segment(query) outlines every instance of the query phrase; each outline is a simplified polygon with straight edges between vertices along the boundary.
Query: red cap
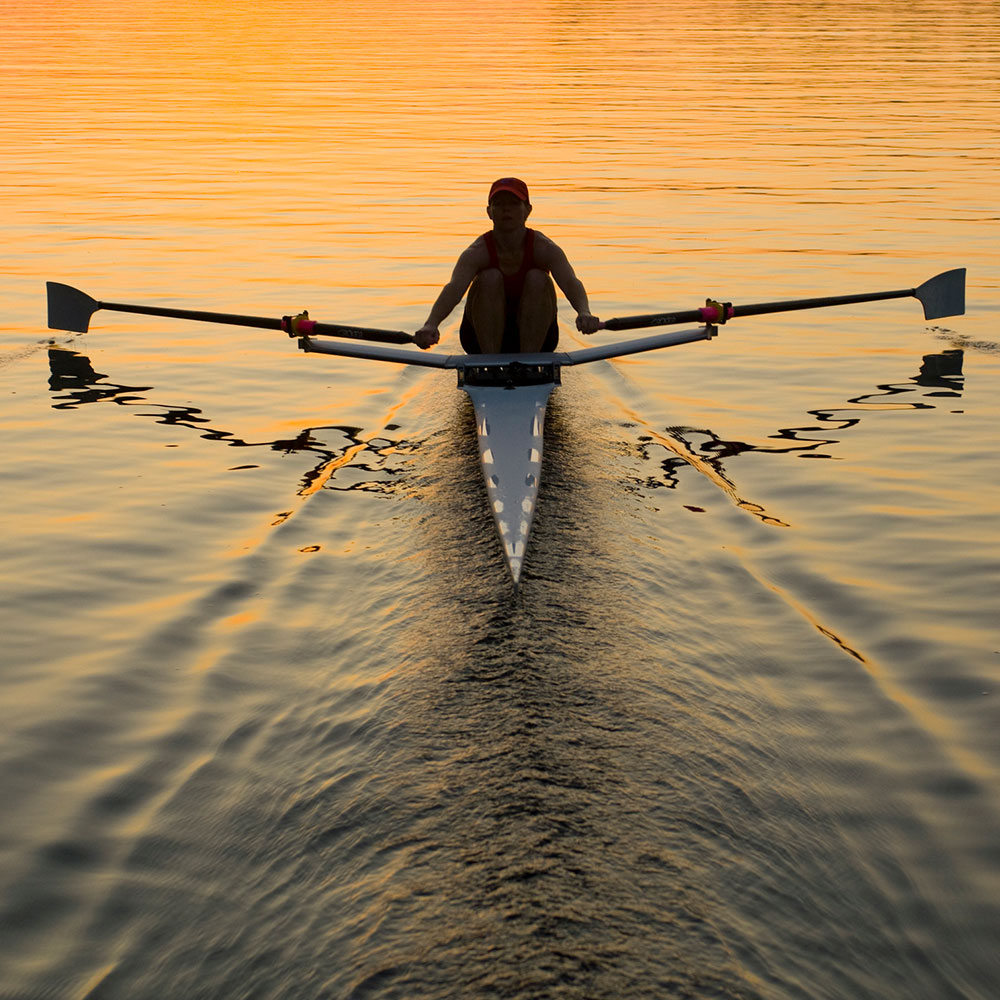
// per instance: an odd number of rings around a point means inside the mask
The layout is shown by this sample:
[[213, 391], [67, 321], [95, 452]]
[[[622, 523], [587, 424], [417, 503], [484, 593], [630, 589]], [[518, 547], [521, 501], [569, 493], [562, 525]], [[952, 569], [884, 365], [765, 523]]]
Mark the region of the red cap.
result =
[[520, 179], [511, 177], [507, 177], [495, 181], [492, 185], [489, 194], [488, 201], [492, 201], [493, 197], [499, 192], [504, 191], [510, 192], [524, 202], [529, 202], [529, 195], [527, 185]]

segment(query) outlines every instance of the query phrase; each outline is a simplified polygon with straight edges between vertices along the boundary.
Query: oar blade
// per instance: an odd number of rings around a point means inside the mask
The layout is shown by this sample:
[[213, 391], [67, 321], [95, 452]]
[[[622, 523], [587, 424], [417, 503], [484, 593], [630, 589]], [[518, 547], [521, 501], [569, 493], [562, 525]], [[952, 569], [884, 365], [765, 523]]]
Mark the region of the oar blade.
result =
[[55, 282], [47, 282], [48, 314], [48, 328], [84, 333], [88, 331], [91, 315], [100, 308], [100, 303], [85, 293], [71, 286]]
[[960, 268], [944, 272], [928, 280], [914, 290], [914, 295], [923, 305], [925, 319], [929, 320], [953, 316], [963, 315], [965, 311], [965, 298], [966, 268]]

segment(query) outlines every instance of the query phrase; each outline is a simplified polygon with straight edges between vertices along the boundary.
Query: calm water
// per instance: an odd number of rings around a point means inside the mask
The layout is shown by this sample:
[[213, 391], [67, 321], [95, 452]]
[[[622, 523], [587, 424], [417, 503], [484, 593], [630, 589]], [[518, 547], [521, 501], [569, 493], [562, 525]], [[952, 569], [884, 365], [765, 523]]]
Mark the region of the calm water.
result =
[[[1000, 134], [1000, 15], [994, 2], [515, 3], [498, 10], [471, 3], [148, 3], [3, 4], [0, 193], [0, 385], [3, 393], [0, 738], [0, 998], [855, 998], [949, 1000], [994, 998], [1000, 974], [1000, 608], [1000, 273], [996, 172]], [[602, 317], [694, 306], [709, 295], [744, 302], [911, 287], [947, 267], [969, 267], [968, 315], [926, 324], [913, 300], [735, 321], [711, 342], [568, 371], [550, 406], [545, 483], [522, 590], [512, 595], [485, 506], [466, 400], [447, 375], [302, 354], [270, 333], [100, 312], [85, 336], [46, 331], [44, 280], [67, 281], [105, 300], [276, 315], [309, 307], [313, 318], [416, 329], [460, 250], [484, 228], [488, 181], [514, 172], [532, 185], [535, 225], [566, 248]], [[563, 344], [579, 342], [563, 303]]]

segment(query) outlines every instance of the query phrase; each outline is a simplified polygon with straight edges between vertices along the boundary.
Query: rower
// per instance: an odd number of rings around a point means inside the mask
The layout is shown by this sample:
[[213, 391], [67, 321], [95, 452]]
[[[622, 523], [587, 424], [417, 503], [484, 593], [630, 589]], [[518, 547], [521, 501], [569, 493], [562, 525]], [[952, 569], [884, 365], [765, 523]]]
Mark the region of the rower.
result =
[[555, 351], [558, 340], [554, 280], [577, 313], [576, 326], [585, 335], [600, 329], [600, 320], [591, 313], [587, 293], [561, 248], [542, 233], [525, 227], [532, 209], [527, 186], [523, 180], [507, 177], [494, 182], [488, 195], [487, 213], [493, 224], [492, 230], [477, 238], [459, 257], [451, 277], [438, 296], [424, 325], [415, 333], [416, 343], [424, 350], [439, 342], [439, 326], [470, 291], [460, 331], [461, 346], [469, 354], [530, 353]]

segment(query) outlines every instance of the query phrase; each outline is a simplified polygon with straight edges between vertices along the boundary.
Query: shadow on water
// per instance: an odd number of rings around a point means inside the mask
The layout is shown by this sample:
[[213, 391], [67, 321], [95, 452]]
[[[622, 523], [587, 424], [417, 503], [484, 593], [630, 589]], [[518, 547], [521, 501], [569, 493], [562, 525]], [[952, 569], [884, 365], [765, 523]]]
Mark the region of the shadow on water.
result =
[[[135, 415], [151, 419], [162, 425], [188, 428], [204, 440], [217, 441], [229, 447], [243, 449], [263, 449], [281, 454], [314, 454], [318, 457], [314, 466], [302, 473], [296, 494], [306, 496], [321, 488], [340, 490], [370, 490], [377, 487], [369, 481], [342, 484], [333, 477], [336, 470], [349, 462], [362, 469], [367, 467], [358, 459], [365, 453], [378, 457], [387, 447], [398, 453], [406, 448], [402, 442], [363, 436], [362, 428], [343, 425], [302, 428], [294, 437], [263, 441], [248, 441], [236, 433], [212, 426], [213, 421], [199, 407], [157, 403], [150, 398], [153, 386], [130, 386], [109, 382], [107, 375], [96, 372], [88, 356], [61, 348], [50, 348], [48, 353], [50, 370], [49, 387], [54, 396], [53, 409], [71, 410], [92, 403], [111, 402], [124, 407], [146, 407], [130, 411]], [[345, 442], [333, 448], [324, 440], [330, 431]], [[234, 467], [238, 469], [257, 468], [252, 464]], [[395, 425], [387, 424], [384, 430], [396, 430]]]
[[[646, 435], [639, 438], [642, 459], [649, 460], [654, 446], [666, 447], [676, 454], [659, 462], [660, 474], [647, 480], [645, 486], [677, 487], [679, 470], [689, 464], [698, 467], [733, 497], [735, 502], [766, 522], [782, 524], [781, 520], [737, 496], [734, 482], [725, 472], [724, 461], [748, 452], [791, 455], [798, 458], [831, 459], [843, 433], [858, 426], [866, 413], [889, 410], [930, 410], [941, 404], [925, 400], [961, 399], [964, 389], [963, 350], [953, 349], [924, 356], [917, 374], [898, 383], [879, 384], [873, 392], [865, 392], [846, 400], [847, 405], [808, 411], [815, 423], [776, 430], [768, 437], [780, 443], [774, 445], [723, 438], [709, 429], [670, 427], [667, 432], [679, 448], [657, 436]], [[912, 399], [913, 393], [921, 393], [921, 399]]]
[[[732, 497], [734, 502], [766, 522], [784, 526], [782, 519], [740, 496], [737, 487], [723, 466], [726, 460], [747, 452], [786, 454], [802, 458], [833, 458], [829, 451], [840, 442], [836, 436], [860, 424], [865, 412], [890, 409], [933, 409], [936, 403], [902, 398], [922, 390], [924, 399], [961, 399], [964, 387], [962, 349], [952, 349], [924, 356], [917, 374], [898, 383], [880, 384], [875, 390], [847, 399], [847, 406], [809, 410], [815, 424], [778, 429], [768, 437], [781, 443], [772, 445], [723, 438], [709, 429], [668, 427], [666, 440], [660, 434], [639, 436], [640, 457], [649, 461], [652, 447], [665, 447], [675, 454], [659, 462], [661, 473], [646, 480], [643, 486], [676, 488], [678, 470], [692, 464]], [[303, 476], [299, 492], [307, 494], [327, 484], [338, 465], [364, 449], [378, 450], [379, 442], [361, 440], [359, 427], [305, 428], [294, 438], [263, 442], [249, 442], [230, 431], [213, 428], [201, 409], [149, 403], [146, 395], [152, 386], [128, 386], [107, 382], [108, 376], [96, 372], [87, 356], [61, 348], [49, 348], [50, 388], [54, 395], [53, 408], [70, 409], [94, 402], [114, 402], [122, 406], [156, 405], [155, 412], [141, 414], [167, 425], [188, 427], [205, 439], [219, 441], [236, 448], [265, 448], [282, 453], [315, 452], [323, 459]], [[333, 429], [343, 434], [348, 444], [331, 450], [315, 432]], [[553, 446], [553, 424], [559, 413], [558, 402], [549, 410], [547, 435], [549, 449]], [[547, 457], [545, 484], [565, 466]], [[468, 419], [463, 421], [465, 442], [473, 440]], [[476, 451], [467, 449], [475, 467]]]

